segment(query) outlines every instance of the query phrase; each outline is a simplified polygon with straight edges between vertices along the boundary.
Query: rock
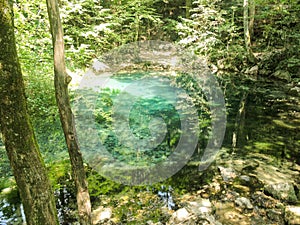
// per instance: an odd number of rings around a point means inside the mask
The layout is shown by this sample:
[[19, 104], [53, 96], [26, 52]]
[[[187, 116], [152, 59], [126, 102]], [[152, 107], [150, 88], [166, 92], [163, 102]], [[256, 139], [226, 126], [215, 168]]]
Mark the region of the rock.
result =
[[[278, 167], [275, 166], [262, 161], [268, 159], [266, 158], [264, 159], [263, 159], [259, 162], [259, 166], [252, 172], [254, 176], [258, 179], [259, 183], [261, 183], [261, 187], [265, 187], [269, 185], [272, 185], [282, 183], [286, 183], [290, 181], [292, 182], [298, 175], [297, 173], [293, 173], [289, 170], [284, 169], [278, 170]], [[251, 175], [251, 179], [254, 178]], [[251, 183], [253, 183], [252, 180]]]
[[240, 197], [235, 200], [235, 204], [239, 207], [243, 209], [253, 209], [253, 205], [251, 204], [250, 200], [244, 197]]
[[202, 217], [198, 219], [196, 224], [199, 225], [197, 224], [206, 225], [222, 225], [221, 223], [216, 220], [214, 216], [210, 215], [205, 215], [207, 216], [202, 216]]
[[207, 199], [201, 199], [196, 201], [190, 202], [188, 202], [186, 208], [182, 208], [174, 212], [167, 225], [187, 225], [185, 224], [194, 225], [200, 224], [203, 225], [223, 225], [217, 221], [213, 215], [211, 215], [212, 210], [212, 206], [210, 201]]
[[171, 221], [170, 224], [177, 224], [188, 220], [190, 216], [190, 214], [187, 210], [186, 208], [182, 208], [180, 209], [179, 209], [175, 212], [173, 214], [170, 220]]
[[100, 206], [100, 207], [93, 211], [92, 214], [92, 218], [93, 224], [97, 224], [105, 220], [109, 220], [112, 216], [112, 210], [109, 208], [104, 208]]
[[265, 192], [266, 192], [270, 194], [275, 198], [281, 200], [289, 202], [297, 202], [297, 199], [293, 185], [289, 183], [276, 183], [274, 184], [270, 184], [265, 186]]
[[288, 225], [297, 225], [295, 224], [299, 225], [300, 223], [300, 206], [287, 206], [285, 209], [285, 221], [286, 221]]
[[251, 179], [249, 176], [245, 175], [242, 175], [239, 177], [241, 181], [243, 181], [247, 183], [249, 183]]
[[188, 202], [188, 204], [187, 208], [189, 212], [199, 216], [200, 215], [204, 214], [208, 214], [212, 213], [212, 207], [211, 203], [209, 199], [199, 199], [199, 200], [191, 202]]
[[237, 177], [237, 175], [234, 169], [232, 168], [227, 168], [220, 166], [218, 166], [218, 168], [220, 171], [222, 177], [225, 182], [231, 181]]

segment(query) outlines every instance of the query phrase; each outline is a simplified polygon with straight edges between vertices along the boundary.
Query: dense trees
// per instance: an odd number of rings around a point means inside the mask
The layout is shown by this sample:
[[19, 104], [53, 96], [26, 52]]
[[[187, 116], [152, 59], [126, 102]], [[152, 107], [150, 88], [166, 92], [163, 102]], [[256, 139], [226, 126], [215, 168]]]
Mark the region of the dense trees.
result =
[[0, 0], [0, 7], [0, 80], [1, 78], [0, 87], [0, 115], [1, 129], [6, 150], [18, 187], [23, 204], [27, 223], [29, 225], [38, 225], [42, 224], [49, 225], [56, 225], [58, 222], [52, 189], [47, 174], [46, 169], [39, 151], [38, 145], [35, 138], [33, 130], [27, 111], [23, 80], [20, 65], [18, 59], [15, 42], [12, 5], [6, 0]]
[[[63, 26], [59, 22], [59, 18], [57, 4], [52, 0], [48, 0], [51, 29], [50, 34], [46, 2], [19, 0], [14, 2], [16, 42], [25, 82], [28, 111], [32, 119], [42, 153], [45, 157], [52, 183], [62, 193], [67, 188], [78, 197], [79, 212], [82, 223], [89, 223], [90, 206], [82, 158], [79, 151], [71, 108], [73, 92], [68, 92], [68, 78], [66, 69], [77, 76], [84, 74], [91, 61], [114, 48], [130, 42], [154, 39], [160, 39], [173, 42], [205, 58], [208, 65], [221, 83], [227, 99], [227, 108], [229, 124], [228, 131], [228, 147], [239, 148], [252, 138], [247, 128], [248, 107], [256, 98], [257, 93], [274, 97], [268, 106], [273, 107], [276, 102], [287, 102], [287, 96], [272, 92], [273, 87], [285, 85], [297, 100], [299, 96], [298, 89], [300, 68], [300, 5], [298, 0], [254, 0], [232, 1], [208, 0], [116, 0], [112, 1], [100, 0], [61, 0], [59, 4]], [[0, 75], [1, 127], [7, 150], [20, 192], [24, 205], [27, 219], [34, 218], [40, 211], [29, 211], [34, 206], [43, 210], [40, 220], [50, 216], [49, 222], [56, 223], [55, 211], [45, 168], [42, 162], [29, 120], [27, 115], [23, 82], [15, 47], [11, 14], [11, 7], [6, 0], [0, 0], [1, 31], [0, 46]], [[97, 174], [89, 168], [90, 192], [93, 200], [120, 187]], [[176, 81], [196, 93], [192, 97], [195, 102], [200, 102], [197, 108], [203, 106], [199, 97], [201, 92], [195, 88], [192, 80], [179, 76]], [[289, 150], [285, 146], [283, 151], [291, 153], [300, 144], [295, 142]], [[68, 168], [67, 148], [69, 148], [73, 169]], [[205, 114], [205, 127], [209, 133], [209, 115]], [[110, 122], [109, 113], [104, 110], [99, 109], [105, 117]], [[53, 84], [53, 53], [55, 70], [55, 90]], [[265, 82], [271, 85], [266, 88], [258, 87], [258, 82], [261, 86]], [[116, 137], [106, 140], [116, 145]], [[31, 186], [31, 196], [23, 193]], [[54, 47], [54, 53], [51, 44], [51, 33]], [[296, 115], [297, 107], [290, 114]], [[206, 136], [200, 138], [205, 144]], [[55, 97], [61, 113], [58, 112]], [[65, 47], [61, 40], [64, 36]], [[3, 178], [0, 176], [1, 189]], [[63, 130], [59, 122], [61, 117]], [[254, 129], [266, 129], [262, 126]], [[205, 107], [202, 112], [206, 114]], [[76, 183], [77, 188], [72, 186]]]

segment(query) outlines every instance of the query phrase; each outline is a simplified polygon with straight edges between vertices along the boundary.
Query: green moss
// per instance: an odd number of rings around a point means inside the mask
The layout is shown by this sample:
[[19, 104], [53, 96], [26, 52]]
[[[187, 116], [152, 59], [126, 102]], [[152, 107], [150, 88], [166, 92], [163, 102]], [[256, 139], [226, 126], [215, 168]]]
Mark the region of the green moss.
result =
[[272, 148], [272, 143], [262, 142], [255, 142], [254, 145], [256, 149], [260, 151], [271, 150]]
[[67, 158], [66, 160], [56, 161], [50, 162], [52, 163], [47, 166], [49, 178], [52, 185], [53, 188], [54, 186], [54, 189], [58, 189], [63, 183], [70, 182], [71, 180], [71, 169], [70, 162]]

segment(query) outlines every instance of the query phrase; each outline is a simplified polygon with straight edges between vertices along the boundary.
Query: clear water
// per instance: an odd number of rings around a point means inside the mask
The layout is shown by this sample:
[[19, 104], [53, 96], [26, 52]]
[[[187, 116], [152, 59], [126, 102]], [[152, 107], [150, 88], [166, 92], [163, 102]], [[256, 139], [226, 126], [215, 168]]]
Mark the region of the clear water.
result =
[[[250, 150], [264, 154], [268, 157], [276, 159], [281, 159], [293, 161], [300, 164], [299, 152], [300, 146], [300, 119], [299, 98], [291, 96], [287, 96], [282, 92], [280, 84], [277, 88], [273, 86], [265, 86], [256, 87], [256, 90], [249, 94], [247, 98], [245, 110], [245, 115], [243, 119], [243, 131], [240, 137], [240, 142], [237, 150], [237, 154], [246, 155]], [[133, 81], [137, 81], [141, 76], [141, 74], [125, 76], [113, 77], [106, 85], [107, 88], [118, 90], [117, 94], [123, 91], [132, 96], [142, 96], [145, 98], [152, 98], [156, 95], [166, 97], [171, 106], [177, 99], [172, 97], [174, 93], [174, 89], [170, 88], [170, 85], [160, 81], [159, 79], [154, 79], [148, 84], [146, 89], [140, 82], [139, 85], [131, 86]], [[0, 203], [0, 225], [9, 224], [22, 224], [24, 217], [21, 203], [12, 203], [2, 200]], [[185, 172], [174, 176], [172, 186], [176, 185], [184, 188], [188, 191], [199, 188], [201, 188], [201, 182], [197, 177], [197, 167], [193, 166], [184, 167]], [[227, 147], [231, 147], [233, 130], [235, 129], [237, 105], [229, 112], [227, 123], [227, 130], [223, 145]], [[140, 130], [136, 129], [135, 133], [146, 136], [149, 135], [149, 130]], [[227, 96], [228, 101], [232, 101], [232, 96]], [[233, 105], [233, 102], [228, 102], [229, 105]], [[113, 153], [120, 157], [119, 153]], [[105, 139], [108, 135], [104, 133]], [[257, 91], [261, 87], [262, 91]], [[264, 90], [270, 90], [268, 93]]]

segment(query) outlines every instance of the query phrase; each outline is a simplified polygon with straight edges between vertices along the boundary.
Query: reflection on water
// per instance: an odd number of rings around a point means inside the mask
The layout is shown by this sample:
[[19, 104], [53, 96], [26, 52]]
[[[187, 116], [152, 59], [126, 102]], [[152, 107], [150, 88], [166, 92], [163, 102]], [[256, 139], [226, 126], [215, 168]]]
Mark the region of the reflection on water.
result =
[[20, 202], [8, 202], [8, 200], [6, 199], [2, 199], [0, 202], [0, 225], [21, 225], [26, 224], [25, 221], [25, 216], [23, 206]]
[[[300, 148], [300, 131], [299, 133], [300, 124], [299, 99], [285, 96], [283, 92], [278, 96], [266, 95], [264, 90], [271, 90], [276, 91], [274, 87], [267, 87], [263, 86], [249, 92], [245, 97], [237, 100], [236, 106], [232, 106], [228, 119], [226, 136], [223, 145], [229, 149], [232, 147], [233, 132], [237, 133], [236, 153], [244, 157], [251, 152], [258, 152], [265, 155], [269, 158], [280, 159], [286, 159], [300, 164], [299, 150]], [[189, 191], [198, 191], [203, 183], [201, 179], [207, 179], [208, 175], [203, 177], [198, 173], [197, 166], [192, 164], [183, 168], [180, 174], [173, 176], [169, 182], [174, 188]], [[10, 202], [5, 199], [0, 200], [0, 225], [15, 225], [24, 224], [25, 218], [21, 202]], [[62, 188], [56, 191], [57, 202], [57, 206], [61, 224], [68, 224], [74, 217], [70, 209], [70, 204], [74, 205], [75, 196], [71, 196], [68, 192], [66, 188]], [[142, 85], [139, 90], [128, 87], [136, 79], [125, 76], [114, 77], [107, 83], [106, 87], [123, 91], [128, 91], [133, 95], [138, 91], [144, 92]], [[158, 80], [154, 80], [151, 84], [149, 95], [158, 93], [161, 94], [165, 93], [167, 89], [162, 87], [163, 83]], [[159, 196], [164, 200], [170, 200], [170, 207], [173, 204], [172, 199], [167, 191], [160, 191]], [[232, 96], [226, 96], [228, 100], [233, 105], [233, 100]], [[148, 130], [144, 131], [136, 130], [136, 134], [137, 132], [149, 134]], [[236, 115], [239, 109], [243, 109], [243, 113]], [[117, 155], [117, 149], [115, 149], [113, 154]], [[113, 144], [107, 142], [108, 146]], [[242, 103], [245, 104], [241, 107]], [[195, 158], [198, 158], [195, 154]]]
[[[0, 225], [26, 225], [26, 220], [23, 207], [19, 198], [15, 197], [11, 199], [3, 197], [0, 201]], [[63, 187], [55, 191], [57, 212], [58, 210], [59, 223], [63, 225], [69, 225], [73, 224], [76, 220], [75, 216], [71, 213], [75, 211], [75, 196], [74, 196], [64, 187]]]

